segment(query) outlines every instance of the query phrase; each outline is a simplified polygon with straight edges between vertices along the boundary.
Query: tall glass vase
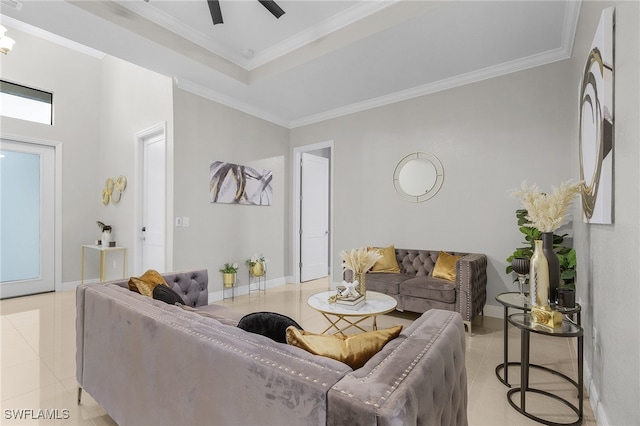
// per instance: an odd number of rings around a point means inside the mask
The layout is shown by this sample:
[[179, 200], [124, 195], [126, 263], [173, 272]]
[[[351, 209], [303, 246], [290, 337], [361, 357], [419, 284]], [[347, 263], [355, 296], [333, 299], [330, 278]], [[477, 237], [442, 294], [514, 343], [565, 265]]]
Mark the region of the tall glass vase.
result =
[[530, 299], [532, 306], [548, 306], [549, 292], [549, 268], [547, 260], [543, 252], [543, 240], [535, 240], [535, 245], [534, 252], [530, 261], [530, 275], [529, 279], [530, 283]]
[[549, 304], [555, 304], [557, 300], [557, 292], [560, 282], [560, 266], [559, 259], [553, 248], [553, 232], [546, 232], [542, 234], [542, 242], [543, 240], [542, 248], [544, 255], [547, 261], [549, 273]]

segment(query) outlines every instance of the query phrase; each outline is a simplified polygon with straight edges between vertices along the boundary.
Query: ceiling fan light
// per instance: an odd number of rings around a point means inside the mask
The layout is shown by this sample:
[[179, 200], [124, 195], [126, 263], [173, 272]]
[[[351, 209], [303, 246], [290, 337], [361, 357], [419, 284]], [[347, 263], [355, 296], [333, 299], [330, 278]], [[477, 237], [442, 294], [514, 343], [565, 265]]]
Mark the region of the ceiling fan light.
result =
[[0, 53], [6, 54], [12, 49], [15, 42], [14, 40], [6, 36], [5, 34], [7, 30], [5, 27], [0, 25]]

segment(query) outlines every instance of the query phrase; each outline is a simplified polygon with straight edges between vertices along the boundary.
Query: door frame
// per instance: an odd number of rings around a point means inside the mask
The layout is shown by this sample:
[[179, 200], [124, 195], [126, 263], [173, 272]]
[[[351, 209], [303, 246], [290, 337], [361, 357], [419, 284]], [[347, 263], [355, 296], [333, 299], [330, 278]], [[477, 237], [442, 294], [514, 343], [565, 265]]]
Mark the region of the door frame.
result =
[[135, 224], [133, 231], [133, 244], [134, 260], [133, 264], [134, 274], [142, 274], [142, 260], [141, 228], [143, 225], [143, 186], [142, 184], [144, 172], [144, 145], [145, 141], [152, 137], [163, 136], [165, 147], [165, 189], [166, 195], [165, 204], [165, 268], [168, 272], [173, 270], [173, 259], [171, 248], [173, 245], [173, 230], [171, 218], [173, 214], [172, 174], [170, 165], [172, 163], [169, 157], [169, 143], [167, 135], [167, 124], [165, 120], [150, 127], [135, 133], [134, 139], [135, 149], [135, 199], [136, 199], [134, 212]]
[[12, 142], [25, 144], [40, 145], [51, 147], [54, 149], [54, 224], [54, 291], [58, 292], [71, 289], [74, 287], [63, 288], [62, 277], [62, 158], [63, 144], [60, 142], [20, 136], [11, 135], [0, 132], [0, 139], [4, 139]]
[[330, 153], [329, 158], [329, 215], [328, 268], [329, 276], [332, 276], [333, 268], [333, 238], [334, 218], [333, 214], [334, 208], [334, 140], [312, 144], [293, 148], [292, 159], [292, 227], [291, 231], [292, 235], [292, 247], [291, 254], [293, 270], [293, 283], [300, 283], [300, 239], [301, 211], [299, 199], [301, 188], [301, 176], [300, 171], [301, 153], [315, 151], [321, 149], [329, 148]]

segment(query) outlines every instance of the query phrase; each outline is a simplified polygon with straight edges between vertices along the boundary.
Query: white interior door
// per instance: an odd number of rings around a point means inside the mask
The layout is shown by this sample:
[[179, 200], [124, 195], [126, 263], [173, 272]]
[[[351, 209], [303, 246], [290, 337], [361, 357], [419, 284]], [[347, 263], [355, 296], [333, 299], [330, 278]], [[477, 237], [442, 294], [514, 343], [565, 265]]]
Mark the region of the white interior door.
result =
[[300, 242], [300, 278], [302, 282], [328, 276], [328, 252], [329, 230], [329, 163], [328, 159], [307, 153], [301, 153], [301, 217]]
[[2, 139], [0, 146], [0, 298], [5, 298], [51, 291], [55, 289], [55, 149], [50, 146], [9, 141]]
[[160, 272], [166, 272], [166, 235], [166, 164], [165, 137], [164, 133], [151, 136], [143, 141], [142, 208], [142, 253], [141, 258], [143, 271], [154, 269]]

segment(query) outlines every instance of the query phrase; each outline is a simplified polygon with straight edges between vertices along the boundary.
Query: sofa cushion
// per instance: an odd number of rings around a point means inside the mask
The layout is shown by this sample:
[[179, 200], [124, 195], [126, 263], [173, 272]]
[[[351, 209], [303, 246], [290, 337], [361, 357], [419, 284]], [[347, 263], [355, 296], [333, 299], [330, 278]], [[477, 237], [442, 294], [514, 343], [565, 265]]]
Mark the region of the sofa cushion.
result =
[[373, 266], [371, 270], [372, 272], [391, 273], [399, 273], [400, 269], [396, 257], [395, 247], [392, 245], [383, 248], [377, 247], [370, 247], [369, 249], [373, 250], [380, 254], [383, 257], [377, 261]]
[[453, 255], [443, 251], [440, 251], [436, 262], [433, 270], [432, 277], [444, 279], [450, 281], [455, 281], [456, 277], [456, 262], [462, 257], [460, 256]]
[[387, 329], [352, 335], [328, 335], [311, 333], [291, 327], [287, 328], [286, 333], [286, 340], [288, 344], [302, 348], [313, 354], [328, 357], [342, 362], [348, 365], [355, 370], [361, 367], [373, 356], [378, 352], [390, 341], [396, 338], [400, 333], [402, 329], [402, 325], [398, 325]]
[[180, 295], [173, 290], [167, 286], [161, 285], [156, 285], [153, 289], [152, 293], [152, 297], [155, 299], [160, 300], [166, 303], [173, 305], [177, 304], [184, 305], [184, 301]]
[[367, 290], [391, 295], [395, 295], [399, 294], [400, 288], [400, 283], [401, 283], [410, 277], [402, 274], [393, 274], [385, 273], [369, 272], [366, 274], [367, 284]]
[[402, 295], [412, 297], [429, 299], [446, 303], [454, 303], [456, 299], [456, 295], [455, 286], [452, 282], [438, 278], [421, 276], [421, 277], [410, 278], [400, 284], [400, 291]]
[[279, 343], [286, 343], [286, 331], [288, 327], [292, 326], [298, 329], [303, 329], [300, 325], [292, 319], [284, 315], [272, 312], [256, 312], [244, 316], [238, 323], [238, 327], [248, 332], [264, 335]]
[[142, 276], [138, 277], [130, 277], [128, 284], [129, 289], [133, 291], [152, 298], [153, 289], [158, 285], [163, 285], [169, 287], [164, 278], [158, 271], [154, 270], [147, 270]]

